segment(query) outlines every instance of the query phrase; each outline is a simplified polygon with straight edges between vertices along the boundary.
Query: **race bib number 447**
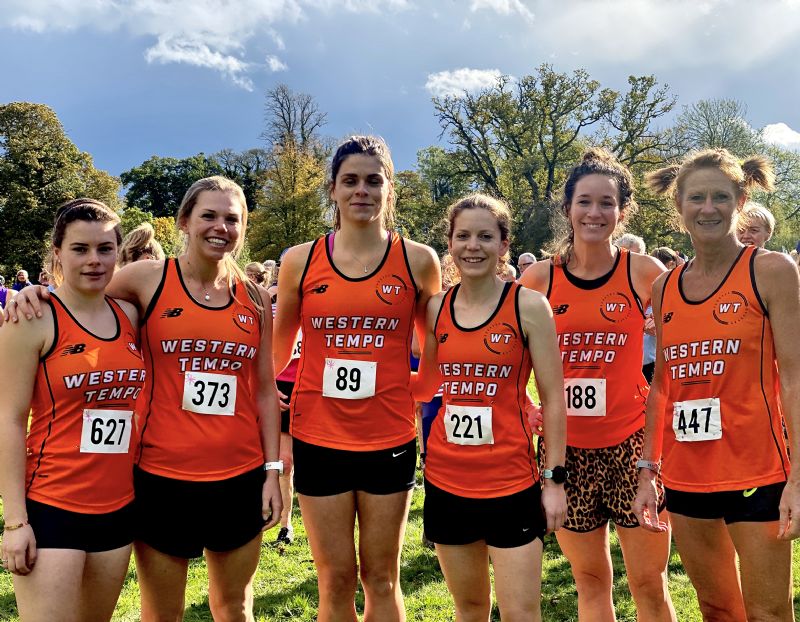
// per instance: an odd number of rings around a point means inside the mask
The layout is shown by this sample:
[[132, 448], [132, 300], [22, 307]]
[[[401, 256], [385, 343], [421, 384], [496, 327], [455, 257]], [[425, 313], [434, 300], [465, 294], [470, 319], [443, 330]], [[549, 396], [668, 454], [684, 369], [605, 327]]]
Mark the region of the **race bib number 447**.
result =
[[677, 440], [683, 442], [708, 441], [721, 439], [722, 435], [720, 403], [719, 398], [704, 398], [706, 399], [689, 400], [681, 402], [674, 402], [673, 409], [673, 429]]
[[375, 395], [377, 362], [359, 360], [326, 358], [323, 374], [323, 396], [341, 399], [364, 399]]
[[233, 416], [235, 411], [237, 384], [237, 377], [233, 375], [228, 375], [212, 373], [186, 372], [184, 378], [184, 387], [182, 409], [200, 414]]
[[128, 452], [131, 434], [132, 411], [84, 409], [80, 449], [80, 453], [124, 454]]
[[446, 408], [444, 422], [448, 442], [461, 445], [475, 445], [494, 444], [492, 425], [492, 407], [459, 406], [447, 404]]

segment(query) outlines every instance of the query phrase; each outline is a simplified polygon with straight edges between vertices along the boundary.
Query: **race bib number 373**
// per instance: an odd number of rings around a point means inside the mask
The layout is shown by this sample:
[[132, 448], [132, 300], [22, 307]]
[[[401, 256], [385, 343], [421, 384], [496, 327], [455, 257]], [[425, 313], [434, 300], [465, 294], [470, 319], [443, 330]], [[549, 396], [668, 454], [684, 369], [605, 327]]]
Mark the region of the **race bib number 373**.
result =
[[722, 433], [720, 403], [719, 398], [704, 398], [706, 399], [689, 400], [681, 402], [674, 402], [673, 409], [673, 429], [677, 440], [683, 442], [708, 441], [722, 439]]
[[84, 409], [80, 449], [81, 453], [123, 454], [128, 452], [131, 434], [132, 419], [133, 411]]
[[184, 378], [184, 387], [182, 409], [200, 414], [233, 416], [235, 411], [237, 384], [237, 377], [233, 375], [228, 375], [212, 373], [186, 372]]
[[364, 399], [375, 395], [377, 362], [359, 360], [326, 358], [323, 374], [323, 396], [341, 399]]

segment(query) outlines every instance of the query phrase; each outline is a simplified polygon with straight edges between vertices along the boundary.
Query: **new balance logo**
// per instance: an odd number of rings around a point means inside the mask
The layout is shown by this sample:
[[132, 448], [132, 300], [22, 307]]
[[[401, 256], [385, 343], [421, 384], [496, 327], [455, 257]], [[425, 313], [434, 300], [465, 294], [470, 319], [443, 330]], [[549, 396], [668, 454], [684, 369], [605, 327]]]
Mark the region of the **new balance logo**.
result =
[[61, 356], [83, 353], [85, 350], [85, 344], [79, 343], [80, 344], [71, 345], [64, 348], [62, 352]]
[[178, 317], [182, 314], [183, 308], [168, 308], [162, 313], [161, 318], [171, 318]]
[[673, 312], [668, 312], [663, 315], [663, 323], [667, 323], [671, 320], [673, 316]]
[[569, 306], [568, 304], [563, 304], [555, 307], [554, 306], [552, 310], [554, 314], [555, 315], [565, 314]]
[[446, 333], [442, 334], [439, 340], [440, 343], [445, 343], [448, 337], [448, 335], [449, 334]]
[[326, 292], [328, 288], [328, 284], [324, 284], [310, 290], [314, 293], [321, 294]]

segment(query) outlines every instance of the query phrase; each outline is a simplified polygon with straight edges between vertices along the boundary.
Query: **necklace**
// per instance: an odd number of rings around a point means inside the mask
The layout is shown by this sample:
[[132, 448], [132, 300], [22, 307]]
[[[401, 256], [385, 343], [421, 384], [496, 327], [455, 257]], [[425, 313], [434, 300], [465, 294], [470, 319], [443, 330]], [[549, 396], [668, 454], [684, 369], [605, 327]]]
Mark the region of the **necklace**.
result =
[[[206, 302], [210, 301], [211, 297], [209, 292], [209, 288], [204, 285], [203, 280], [199, 278], [192, 275], [192, 279], [196, 278], [200, 285], [200, 286], [204, 293], [203, 298]], [[190, 265], [187, 260], [187, 268], [191, 268], [191, 263]], [[216, 277], [212, 282], [212, 288], [216, 281]]]
[[373, 250], [372, 256], [367, 264], [360, 259], [349, 249], [347, 250], [351, 257], [357, 261], [357, 263], [361, 264], [363, 268], [364, 274], [368, 274], [368, 268], [375, 260], [375, 253]]

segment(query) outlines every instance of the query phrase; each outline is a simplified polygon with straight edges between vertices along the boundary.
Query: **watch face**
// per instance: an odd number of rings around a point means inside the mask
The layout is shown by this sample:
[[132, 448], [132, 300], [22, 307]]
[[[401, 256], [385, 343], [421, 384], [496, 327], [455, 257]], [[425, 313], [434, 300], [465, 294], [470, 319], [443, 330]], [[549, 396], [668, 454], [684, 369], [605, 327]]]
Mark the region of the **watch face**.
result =
[[561, 484], [565, 482], [567, 478], [568, 474], [567, 469], [563, 466], [557, 466], [552, 469], [552, 481], [557, 484]]

